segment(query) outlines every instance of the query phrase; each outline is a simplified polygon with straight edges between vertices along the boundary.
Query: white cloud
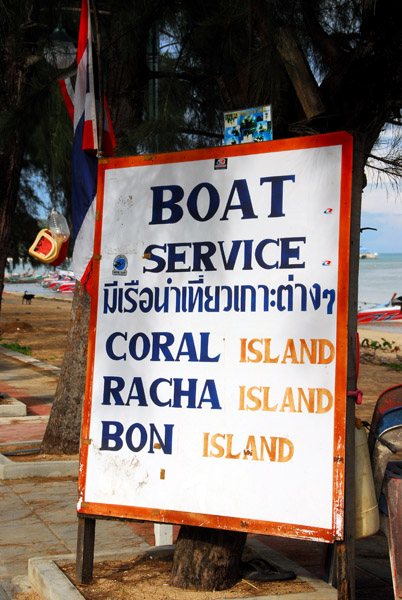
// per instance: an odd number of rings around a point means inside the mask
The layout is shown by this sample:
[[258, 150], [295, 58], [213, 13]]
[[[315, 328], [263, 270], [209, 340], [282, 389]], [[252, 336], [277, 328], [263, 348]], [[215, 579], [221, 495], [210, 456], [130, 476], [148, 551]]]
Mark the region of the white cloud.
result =
[[384, 184], [380, 185], [368, 184], [364, 190], [362, 196], [362, 211], [375, 214], [383, 214], [402, 215], [402, 194], [389, 185]]
[[365, 189], [362, 196], [362, 204], [361, 227], [372, 227], [377, 229], [377, 231], [366, 230], [362, 232], [360, 237], [361, 245], [367, 247], [371, 250], [381, 253], [396, 252], [402, 252], [402, 198], [401, 193], [395, 190], [389, 185], [382, 184], [381, 186], [377, 186], [369, 184]]

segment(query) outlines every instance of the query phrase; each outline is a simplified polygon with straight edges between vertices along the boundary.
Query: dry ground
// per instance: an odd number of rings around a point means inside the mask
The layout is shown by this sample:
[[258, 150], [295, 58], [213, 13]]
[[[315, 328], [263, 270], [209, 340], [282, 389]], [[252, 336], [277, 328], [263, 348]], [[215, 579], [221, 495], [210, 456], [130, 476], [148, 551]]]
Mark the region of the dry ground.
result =
[[[170, 586], [169, 582], [172, 560], [172, 552], [167, 552], [164, 556], [156, 557], [146, 554], [135, 558], [129, 561], [107, 561], [94, 565], [94, 585], [78, 586], [81, 594], [88, 600], [102, 600], [106, 598], [116, 600], [213, 600], [254, 597], [271, 594], [281, 595], [291, 593], [309, 592], [313, 589], [306, 583], [300, 580], [276, 582], [262, 582], [241, 580], [233, 587], [225, 591], [215, 592], [184, 590]], [[60, 564], [61, 568], [74, 583], [74, 565]]]
[[31, 356], [48, 364], [61, 366], [67, 339], [67, 333], [69, 325], [72, 302], [70, 300], [35, 297], [30, 305], [22, 304], [22, 293], [3, 293], [0, 320], [0, 343], [16, 343], [22, 346], [29, 346], [32, 350]]

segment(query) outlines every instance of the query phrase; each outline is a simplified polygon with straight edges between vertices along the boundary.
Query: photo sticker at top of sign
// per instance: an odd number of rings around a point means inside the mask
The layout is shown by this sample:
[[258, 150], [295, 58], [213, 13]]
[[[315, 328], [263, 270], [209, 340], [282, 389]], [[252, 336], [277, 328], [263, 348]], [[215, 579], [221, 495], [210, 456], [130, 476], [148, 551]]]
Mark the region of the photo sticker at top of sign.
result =
[[270, 141], [273, 139], [272, 130], [271, 106], [262, 106], [260, 107], [250, 108], [224, 113], [225, 139], [225, 145], [234, 145], [255, 142]]

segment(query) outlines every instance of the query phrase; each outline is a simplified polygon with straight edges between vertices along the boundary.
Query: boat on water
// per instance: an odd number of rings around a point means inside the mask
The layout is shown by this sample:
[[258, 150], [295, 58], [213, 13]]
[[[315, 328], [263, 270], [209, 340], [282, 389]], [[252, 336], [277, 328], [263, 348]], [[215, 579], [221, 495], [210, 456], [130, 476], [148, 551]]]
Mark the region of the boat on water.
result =
[[9, 275], [6, 275], [4, 279], [5, 283], [20, 284], [38, 283], [42, 282], [45, 277], [46, 277], [46, 273], [38, 274], [34, 271], [33, 272], [27, 271], [26, 273], [16, 274], [18, 273], [13, 273]]
[[50, 283], [48, 287], [53, 290], [55, 291], [59, 291], [61, 287], [62, 287], [67, 284], [71, 285], [74, 284], [75, 286], [75, 279], [72, 277], [63, 276], [58, 279], [56, 279]]
[[359, 258], [362, 259], [378, 259], [378, 253], [369, 251], [367, 248], [360, 246], [359, 253]]
[[54, 271], [49, 273], [47, 277], [45, 277], [41, 283], [42, 286], [46, 288], [48, 287], [52, 289], [57, 289], [58, 285], [63, 284], [61, 283], [75, 281], [74, 274], [70, 271]]
[[75, 281], [66, 282], [59, 285], [56, 291], [60, 293], [73, 293], [75, 289], [76, 285], [76, 281], [74, 280]]
[[397, 297], [395, 293], [389, 302], [381, 305], [369, 306], [366, 308], [360, 308], [358, 313], [357, 320], [357, 324], [367, 323], [402, 320], [402, 296]]

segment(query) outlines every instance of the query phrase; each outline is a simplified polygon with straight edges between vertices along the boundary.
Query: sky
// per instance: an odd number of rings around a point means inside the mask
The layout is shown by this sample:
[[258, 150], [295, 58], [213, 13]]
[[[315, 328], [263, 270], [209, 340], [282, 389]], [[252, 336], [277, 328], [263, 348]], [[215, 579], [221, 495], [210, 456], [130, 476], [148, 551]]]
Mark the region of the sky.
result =
[[402, 253], [402, 190], [398, 191], [392, 188], [390, 184], [386, 184], [378, 185], [369, 183], [364, 190], [362, 197], [362, 204], [361, 227], [374, 227], [378, 231], [362, 231], [359, 243], [370, 251], [381, 253]]

